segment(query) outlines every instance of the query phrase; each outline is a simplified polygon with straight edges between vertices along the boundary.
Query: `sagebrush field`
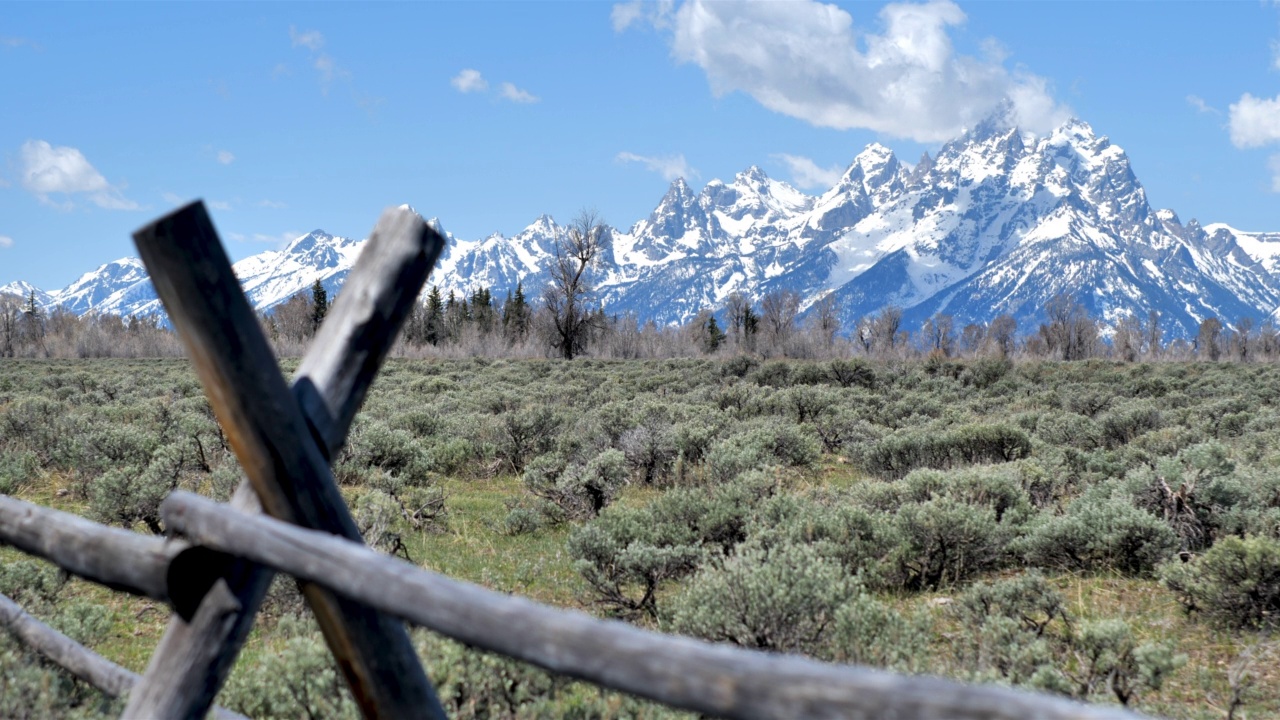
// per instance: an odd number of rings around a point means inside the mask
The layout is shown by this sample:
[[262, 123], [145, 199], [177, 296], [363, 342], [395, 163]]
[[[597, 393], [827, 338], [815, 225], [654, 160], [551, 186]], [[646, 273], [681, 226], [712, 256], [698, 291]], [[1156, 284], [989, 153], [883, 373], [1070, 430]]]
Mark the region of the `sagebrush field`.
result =
[[[1013, 684], [1175, 718], [1280, 716], [1279, 654], [1268, 636], [1280, 622], [1280, 371], [1272, 364], [1006, 361], [765, 361], [742, 357], [725, 360], [391, 360], [377, 381], [334, 470], [368, 543], [425, 567], [496, 589], [719, 642], [974, 681]], [[141, 532], [163, 532], [157, 505], [176, 486], [225, 499], [239, 480], [239, 469], [185, 360], [4, 361], [0, 365], [0, 491]], [[255, 717], [354, 717], [358, 715], [296, 590], [279, 579], [219, 703]], [[459, 717], [666, 717], [672, 711], [568, 681], [415, 630], [423, 660], [451, 715]], [[60, 576], [55, 567], [1, 550], [0, 591], [107, 657], [140, 673], [168, 618], [168, 609]], [[120, 706], [46, 665], [7, 636], [0, 638], [0, 717], [80, 717], [120, 711]]]

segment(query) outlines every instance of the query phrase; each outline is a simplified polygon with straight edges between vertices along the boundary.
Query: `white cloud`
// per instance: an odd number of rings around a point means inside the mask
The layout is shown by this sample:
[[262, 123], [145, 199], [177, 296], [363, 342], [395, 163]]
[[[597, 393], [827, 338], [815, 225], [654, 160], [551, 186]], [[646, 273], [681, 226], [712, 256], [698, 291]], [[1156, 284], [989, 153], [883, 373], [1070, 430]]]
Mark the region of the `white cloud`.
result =
[[111, 185], [100, 172], [93, 167], [78, 149], [65, 146], [55, 147], [43, 140], [32, 140], [23, 144], [19, 150], [21, 169], [22, 185], [43, 202], [68, 210], [72, 205], [70, 200], [60, 203], [53, 201], [49, 196], [53, 194], [72, 195], [82, 194], [101, 208], [130, 210], [139, 209], [137, 203], [124, 197], [121, 188]]
[[14, 241], [11, 237], [0, 235], [0, 248], [10, 248], [14, 245]]
[[228, 239], [238, 242], [248, 242], [269, 244], [278, 247], [283, 247], [305, 233], [294, 231], [288, 231], [276, 234], [252, 233], [248, 234], [236, 232], [227, 232]]
[[257, 202], [258, 207], [274, 209], [283, 209], [287, 207], [285, 203], [280, 201], [275, 201], [267, 199]]
[[615, 31], [620, 32], [637, 23], [647, 23], [658, 29], [664, 29], [669, 27], [669, 20], [673, 6], [673, 0], [659, 0], [655, 2], [643, 0], [629, 0], [631, 1], [615, 4], [612, 9], [611, 20]]
[[209, 200], [207, 203], [211, 209], [222, 211], [229, 211], [233, 208], [230, 202], [224, 201]]
[[618, 153], [614, 160], [625, 163], [640, 163], [648, 170], [660, 174], [666, 181], [672, 181], [678, 178], [698, 178], [698, 172], [690, 166], [682, 154], [663, 156], [644, 156], [624, 151]]
[[793, 184], [802, 189], [818, 187], [829, 188], [833, 186], [840, 180], [843, 171], [840, 167], [834, 166], [827, 168], [820, 167], [811, 158], [781, 153], [774, 156], [786, 164], [792, 176]]
[[289, 30], [292, 47], [304, 47], [313, 51], [319, 51], [324, 45], [325, 40], [323, 34], [316, 30], [298, 31], [296, 26], [290, 26]]
[[1064, 120], [1068, 113], [1051, 95], [1045, 78], [1004, 68], [998, 43], [985, 40], [986, 59], [956, 54], [948, 33], [967, 18], [950, 0], [937, 0], [923, 4], [890, 3], [879, 12], [882, 30], [879, 34], [854, 29], [853, 18], [841, 8], [812, 0], [784, 3], [689, 0], [678, 7], [659, 8], [646, 16], [644, 7], [614, 6], [614, 28], [624, 28], [642, 20], [658, 29], [669, 28], [673, 55], [677, 61], [694, 63], [703, 69], [716, 96], [742, 90], [767, 108], [824, 127], [840, 129], [863, 128], [924, 142], [948, 139], [966, 127], [975, 125], [1007, 101], [1011, 101], [1013, 118], [1024, 129], [1043, 132]]
[[182, 205], [187, 203], [188, 199], [176, 193], [166, 191], [161, 193], [162, 200], [167, 204], [172, 205]]
[[221, 150], [217, 152], [216, 159], [219, 164], [225, 165], [229, 165], [236, 159], [234, 154], [226, 150]]
[[1272, 191], [1276, 193], [1280, 193], [1280, 153], [1269, 156], [1268, 167], [1272, 174]]
[[481, 74], [478, 70], [468, 68], [463, 70], [450, 81], [451, 85], [461, 93], [482, 92], [488, 90], [488, 84]]
[[525, 104], [539, 102], [539, 98], [509, 82], [503, 82], [500, 86], [500, 94], [502, 98], [513, 102]]
[[[350, 73], [338, 65], [335, 59], [327, 53], [321, 51], [326, 43], [323, 34], [316, 30], [298, 31], [295, 26], [290, 26], [291, 45], [295, 48], [305, 48], [311, 55], [311, 63], [314, 69], [318, 72], [322, 93], [327, 96], [334, 79], [339, 78], [350, 79]], [[273, 76], [288, 72], [287, 68], [277, 64]]]
[[1260, 147], [1275, 142], [1280, 142], [1280, 95], [1273, 99], [1257, 98], [1246, 92], [1238, 102], [1229, 106], [1229, 126], [1231, 142], [1238, 148]]
[[1221, 113], [1219, 110], [1207, 104], [1203, 99], [1196, 95], [1192, 94], [1186, 96], [1186, 101], [1200, 113], [1208, 113], [1220, 115]]
[[1273, 57], [1273, 69], [1280, 70], [1280, 40], [1272, 40], [1271, 46]]

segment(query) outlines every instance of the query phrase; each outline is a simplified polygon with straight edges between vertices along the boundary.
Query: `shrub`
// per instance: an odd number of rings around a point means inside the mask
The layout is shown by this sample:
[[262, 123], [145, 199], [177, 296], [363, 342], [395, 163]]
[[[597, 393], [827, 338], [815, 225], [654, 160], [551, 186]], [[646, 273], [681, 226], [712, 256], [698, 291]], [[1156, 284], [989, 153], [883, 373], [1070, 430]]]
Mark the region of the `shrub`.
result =
[[500, 419], [497, 448], [497, 455], [511, 472], [522, 473], [526, 464], [532, 458], [551, 451], [554, 447], [562, 419], [552, 408], [544, 405], [535, 405], [504, 414]]
[[713, 445], [707, 455], [707, 463], [713, 478], [720, 481], [728, 481], [746, 471], [771, 466], [806, 468], [815, 464], [820, 456], [817, 442], [801, 428], [790, 423], [774, 420], [760, 422], [753, 427], [723, 440]]
[[536, 457], [525, 470], [524, 485], [535, 495], [556, 504], [569, 518], [589, 518], [598, 515], [616, 496], [627, 475], [625, 456], [618, 450], [608, 449], [586, 462], [568, 461], [556, 452]]
[[1009, 529], [997, 523], [993, 509], [957, 503], [947, 499], [937, 499], [926, 502], [905, 504], [895, 515], [894, 526], [898, 543], [889, 559], [891, 578], [895, 585], [910, 590], [925, 590], [963, 583], [975, 575], [998, 567], [1002, 564], [1009, 537]]
[[1102, 432], [1102, 438], [1107, 447], [1115, 447], [1127, 443], [1143, 434], [1161, 428], [1161, 414], [1157, 406], [1149, 400], [1136, 400], [1125, 404], [1101, 415], [1098, 419]]
[[277, 625], [277, 632], [285, 636], [285, 641], [271, 652], [260, 654], [254, 668], [242, 662], [238, 672], [233, 673], [219, 699], [228, 708], [256, 718], [359, 718], [359, 713], [331, 653], [310, 619], [284, 616]]
[[690, 533], [678, 535], [668, 526], [657, 527], [652, 521], [652, 515], [642, 510], [623, 510], [605, 513], [596, 520], [575, 530], [568, 539], [568, 552], [575, 560], [575, 567], [593, 590], [596, 602], [625, 617], [643, 614], [657, 618], [656, 592], [660, 586], [693, 570], [701, 560], [702, 551]]
[[906, 616], [867, 593], [861, 591], [836, 611], [834, 626], [831, 633], [829, 657], [838, 662], [874, 666], [905, 672], [922, 672], [930, 654], [931, 628], [928, 619], [922, 615]]
[[1075, 658], [1074, 670], [1067, 670], [1063, 673], [1074, 683], [1076, 696], [1083, 699], [1100, 690], [1109, 690], [1122, 705], [1128, 706], [1138, 695], [1148, 690], [1160, 690], [1166, 678], [1186, 662], [1186, 656], [1174, 654], [1168, 645], [1161, 643], [1136, 644], [1130, 626], [1122, 620], [1110, 619], [1085, 623], [1071, 643], [1071, 650]]
[[0, 452], [0, 494], [12, 495], [31, 481], [35, 479], [39, 468], [39, 460], [35, 453], [25, 450], [20, 451]]
[[1065, 598], [1037, 572], [1031, 571], [1013, 578], [992, 583], [986, 582], [977, 584], [964, 593], [953, 607], [953, 613], [965, 626], [976, 627], [994, 617], [1003, 617], [1015, 621], [1021, 630], [1040, 638], [1055, 620], [1069, 621]]
[[882, 564], [898, 542], [892, 516], [843, 503], [828, 498], [824, 501], [782, 494], [762, 504], [756, 513], [749, 534], [756, 542], [764, 544], [805, 544], [811, 546], [820, 556], [840, 564], [849, 574], [860, 574], [869, 584], [878, 585], [883, 574]]
[[1251, 536], [1243, 538], [1231, 536], [1220, 540], [1201, 556], [1187, 563], [1169, 562], [1160, 568], [1160, 578], [1179, 598], [1188, 611], [1196, 611], [1212, 621], [1228, 626], [1250, 628], [1273, 628], [1280, 624], [1280, 542], [1267, 537]]
[[1009, 425], [974, 424], [959, 426], [943, 432], [920, 430], [896, 433], [885, 437], [862, 452], [861, 463], [866, 472], [885, 478], [901, 478], [914, 469], [923, 467], [939, 469], [983, 462], [1008, 462], [1029, 456], [1032, 448], [1030, 439], [1024, 431]]
[[678, 450], [670, 423], [651, 417], [642, 424], [623, 432], [619, 439], [618, 444], [634, 477], [641, 483], [647, 485], [664, 485], [671, 477], [673, 464], [678, 454]]
[[837, 611], [858, 590], [839, 566], [819, 556], [813, 548], [805, 545], [784, 544], [769, 548], [743, 545], [722, 563], [699, 572], [673, 602], [670, 626], [676, 632], [719, 642], [729, 642], [743, 647], [781, 652], [815, 653], [821, 649], [834, 624]]
[[872, 390], [876, 385], [876, 376], [869, 363], [861, 359], [835, 359], [830, 362], [828, 367], [830, 376], [843, 388], [857, 386]]
[[1044, 518], [1034, 525], [1019, 544], [1028, 563], [1042, 567], [1091, 571], [1110, 569], [1133, 575], [1150, 575], [1158, 563], [1167, 558], [1177, 547], [1177, 539], [1169, 526], [1149, 513], [1135, 507], [1127, 495], [1113, 491], [1114, 487], [1109, 484], [1091, 490], [1071, 504], [1066, 514]]

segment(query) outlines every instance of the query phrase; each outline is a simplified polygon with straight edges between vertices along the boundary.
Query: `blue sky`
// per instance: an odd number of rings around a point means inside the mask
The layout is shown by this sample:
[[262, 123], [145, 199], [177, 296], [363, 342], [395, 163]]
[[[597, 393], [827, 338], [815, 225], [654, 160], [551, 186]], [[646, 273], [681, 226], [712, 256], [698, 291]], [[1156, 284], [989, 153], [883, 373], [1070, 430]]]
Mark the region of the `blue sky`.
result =
[[1074, 114], [1126, 149], [1153, 205], [1243, 229], [1280, 231], [1280, 4], [1272, 2], [1138, 2], [824, 3], [798, 1], [740, 4], [563, 2], [363, 4], [7, 3], [0, 12], [0, 284], [20, 279], [54, 290], [106, 261], [133, 254], [130, 232], [187, 199], [204, 197], [234, 260], [280, 246], [284, 239], [314, 229], [363, 238], [384, 206], [408, 202], [462, 238], [516, 233], [545, 211], [563, 222], [590, 205], [612, 224], [626, 228], [652, 210], [675, 174], [696, 187], [756, 165], [815, 194], [869, 142], [882, 142], [910, 163], [1010, 95], [1027, 126], [1045, 127]]

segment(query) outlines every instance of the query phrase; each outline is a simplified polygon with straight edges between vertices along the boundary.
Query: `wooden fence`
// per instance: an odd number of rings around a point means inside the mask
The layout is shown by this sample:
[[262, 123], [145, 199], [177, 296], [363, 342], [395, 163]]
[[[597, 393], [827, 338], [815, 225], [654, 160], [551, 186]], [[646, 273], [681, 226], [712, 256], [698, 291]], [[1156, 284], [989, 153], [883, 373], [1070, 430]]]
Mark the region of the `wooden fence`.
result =
[[111, 696], [128, 696], [124, 717], [167, 718], [240, 717], [213, 705], [276, 571], [296, 577], [361, 711], [368, 718], [446, 717], [403, 626], [408, 621], [465, 643], [556, 672], [679, 708], [730, 718], [1137, 718], [1133, 713], [1035, 693], [824, 663], [796, 656], [763, 653], [670, 636], [543, 605], [444, 577], [364, 547], [328, 467], [445, 241], [408, 208], [386, 210], [289, 387], [280, 373], [202, 204], [197, 201], [143, 228], [133, 235], [152, 279], [247, 477], [226, 506], [186, 492], [174, 492], [161, 507], [169, 538], [140, 535], [0, 495], [0, 539], [91, 581], [165, 603], [173, 609], [170, 624], [141, 677], [77, 645], [0, 595], [0, 622], [30, 647]]

